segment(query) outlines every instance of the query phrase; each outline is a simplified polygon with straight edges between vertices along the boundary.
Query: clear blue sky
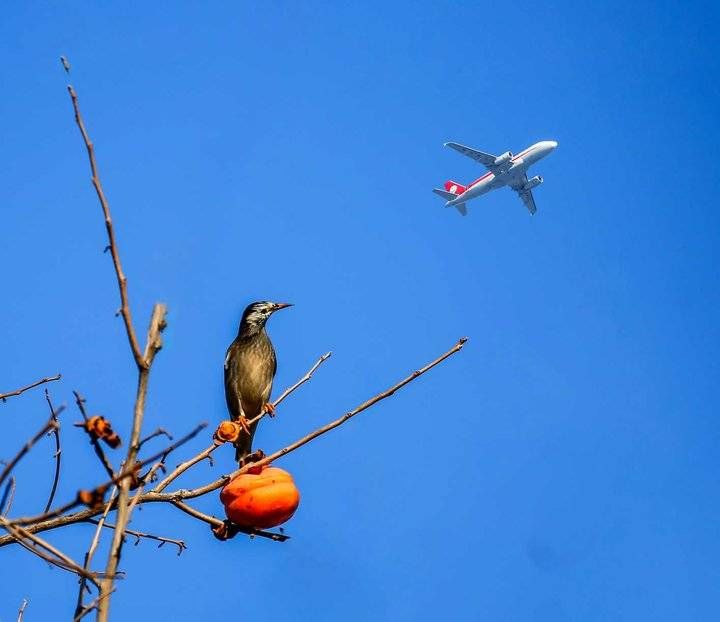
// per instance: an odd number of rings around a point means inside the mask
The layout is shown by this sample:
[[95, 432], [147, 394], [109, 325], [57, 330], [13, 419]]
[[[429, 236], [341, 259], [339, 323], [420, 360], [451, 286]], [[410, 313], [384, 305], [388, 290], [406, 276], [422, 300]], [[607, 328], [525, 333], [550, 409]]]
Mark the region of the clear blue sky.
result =
[[[9, 3], [0, 24], [2, 95], [0, 390], [9, 390], [47, 374], [64, 373], [51, 396], [70, 406], [74, 388], [126, 434], [134, 391], [134, 372], [120, 320], [114, 317], [117, 296], [102, 223], [57, 57], [68, 55], [115, 219], [138, 330], [144, 334], [152, 302], [163, 299], [171, 308], [165, 346], [152, 373], [147, 430], [163, 425], [179, 436], [199, 422], [225, 418], [221, 364], [245, 304], [259, 298], [296, 303], [268, 326], [279, 354], [278, 391], [293, 381], [326, 349], [335, 354], [308, 387], [292, 397], [255, 437], [266, 451], [277, 448], [341, 414], [451, 346], [461, 334], [471, 338], [465, 351], [399, 394], [279, 464], [293, 472], [303, 496], [286, 545], [242, 539], [218, 543], [206, 527], [167, 507], [147, 507], [135, 514], [132, 526], [186, 539], [190, 548], [182, 557], [146, 542], [126, 549], [121, 566], [128, 573], [113, 599], [114, 620], [129, 620], [140, 606], [142, 619], [405, 620], [677, 621], [719, 618], [718, 459], [719, 167], [717, 4], [697, 2], [287, 3]], [[532, 171], [546, 178], [535, 193], [539, 211], [533, 219], [508, 189], [475, 201], [467, 218], [446, 210], [430, 189], [450, 177], [464, 182], [480, 175], [479, 166], [441, 146], [450, 139], [492, 152], [517, 151], [542, 138], [559, 140], [559, 149]], [[25, 620], [70, 619], [77, 582], [14, 546], [1, 550], [0, 621], [14, 620], [22, 597], [31, 599]], [[40, 390], [0, 405], [0, 456], [8, 458], [47, 415]], [[79, 418], [71, 407], [64, 416], [65, 465], [60, 500], [103, 477], [86, 442], [70, 424]], [[41, 510], [52, 478], [51, 443], [47, 439], [19, 467], [15, 514]], [[46, 537], [79, 559], [93, 527], [79, 526]], [[183, 487], [204, 482], [233, 467], [230, 448], [180, 482]], [[176, 462], [208, 444], [200, 437], [173, 457]], [[211, 494], [196, 506], [220, 515], [219, 498]]]

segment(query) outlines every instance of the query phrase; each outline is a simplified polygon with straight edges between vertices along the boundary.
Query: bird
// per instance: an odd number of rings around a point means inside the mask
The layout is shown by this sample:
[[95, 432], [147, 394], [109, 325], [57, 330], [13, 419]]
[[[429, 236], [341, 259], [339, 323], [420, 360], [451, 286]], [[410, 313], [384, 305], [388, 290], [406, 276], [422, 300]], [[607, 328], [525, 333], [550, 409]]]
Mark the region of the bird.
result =
[[273, 381], [278, 366], [275, 351], [265, 329], [266, 322], [272, 314], [279, 310], [292, 306], [291, 304], [263, 301], [251, 303], [244, 311], [240, 322], [237, 336], [227, 349], [224, 366], [224, 382], [227, 407], [232, 420], [239, 423], [244, 431], [236, 442], [236, 459], [240, 465], [251, 452], [254, 433], [258, 422], [248, 425], [249, 421], [266, 411], [273, 415], [274, 408], [269, 402]]

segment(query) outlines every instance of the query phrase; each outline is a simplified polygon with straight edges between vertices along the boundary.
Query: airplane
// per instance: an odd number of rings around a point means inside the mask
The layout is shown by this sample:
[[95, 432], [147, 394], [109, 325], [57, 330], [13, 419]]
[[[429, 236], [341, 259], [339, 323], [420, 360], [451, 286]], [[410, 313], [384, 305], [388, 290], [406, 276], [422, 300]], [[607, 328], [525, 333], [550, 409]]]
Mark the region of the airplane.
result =
[[466, 186], [451, 180], [445, 182], [444, 189], [434, 188], [433, 192], [446, 200], [446, 207], [455, 207], [463, 216], [467, 215], [466, 202], [497, 188], [508, 186], [518, 194], [532, 216], [537, 212], [532, 190], [543, 182], [543, 178], [537, 175], [528, 180], [527, 171], [529, 167], [555, 150], [558, 145], [556, 141], [549, 140], [536, 143], [514, 156], [509, 150], [498, 157], [454, 142], [447, 142], [445, 145], [469, 157], [485, 166], [489, 171]]

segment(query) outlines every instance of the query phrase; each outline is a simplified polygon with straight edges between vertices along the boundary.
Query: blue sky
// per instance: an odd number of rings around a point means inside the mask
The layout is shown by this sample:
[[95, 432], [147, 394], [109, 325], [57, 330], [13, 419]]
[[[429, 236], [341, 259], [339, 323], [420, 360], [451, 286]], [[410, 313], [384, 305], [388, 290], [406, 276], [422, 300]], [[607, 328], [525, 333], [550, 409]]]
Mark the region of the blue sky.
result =
[[[384, 403], [278, 464], [292, 471], [303, 495], [299, 511], [285, 529], [294, 537], [285, 545], [239, 538], [220, 544], [204, 526], [166, 507], [145, 507], [131, 526], [185, 539], [190, 548], [182, 557], [148, 543], [126, 548], [121, 567], [128, 573], [113, 599], [114, 618], [129, 619], [140, 606], [143, 619], [219, 619], [232, 615], [283, 620], [511, 619], [516, 620], [709, 620], [720, 615], [718, 517], [718, 225], [718, 7], [712, 3], [301, 3], [13, 3], [5, 7], [0, 25], [2, 158], [0, 391], [10, 390], [47, 374], [64, 373], [51, 396], [70, 406], [74, 388], [127, 435], [135, 376], [117, 309], [117, 295], [103, 227], [57, 57], [67, 55], [114, 216], [138, 331], [144, 334], [153, 301], [164, 300], [170, 309], [166, 343], [152, 374], [146, 430], [163, 425], [179, 436], [199, 422], [225, 418], [221, 364], [245, 304], [261, 298], [296, 303], [268, 324], [279, 358], [276, 391], [293, 382], [326, 349], [335, 354], [308, 386], [288, 400], [256, 436], [258, 447], [274, 450], [348, 410], [450, 347], [462, 334], [471, 337], [464, 351]], [[480, 174], [479, 166], [441, 146], [452, 139], [496, 154], [554, 138], [560, 147], [532, 170], [546, 181], [535, 193], [539, 213], [532, 219], [511, 191], [500, 190], [471, 204], [467, 219], [447, 210], [429, 190], [449, 178], [467, 182]], [[26, 620], [68, 618], [74, 605], [76, 581], [15, 547], [3, 548], [0, 620], [14, 620], [22, 598], [30, 598]], [[64, 468], [60, 499], [103, 477], [70, 409], [63, 416]], [[1, 404], [0, 456], [7, 458], [47, 417], [41, 391]], [[18, 469], [17, 514], [40, 510], [52, 479], [50, 440], [39, 445]], [[80, 559], [92, 534], [91, 526], [78, 526], [46, 537]], [[231, 449], [180, 481], [181, 486], [203, 483], [232, 468]], [[222, 514], [218, 497], [196, 501], [203, 511]], [[200, 437], [174, 456], [177, 461], [208, 444]]]

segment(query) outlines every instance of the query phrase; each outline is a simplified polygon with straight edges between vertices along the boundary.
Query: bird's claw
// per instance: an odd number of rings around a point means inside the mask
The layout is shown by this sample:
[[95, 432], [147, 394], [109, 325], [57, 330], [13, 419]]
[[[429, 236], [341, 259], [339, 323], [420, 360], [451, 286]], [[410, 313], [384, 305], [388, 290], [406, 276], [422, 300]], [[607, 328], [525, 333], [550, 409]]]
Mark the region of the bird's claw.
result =
[[276, 409], [274, 405], [269, 402], [264, 405], [264, 410], [271, 418], [275, 417], [276, 413]]
[[236, 421], [247, 435], [251, 435], [251, 431], [248, 423], [248, 419], [244, 416], [240, 416]]

